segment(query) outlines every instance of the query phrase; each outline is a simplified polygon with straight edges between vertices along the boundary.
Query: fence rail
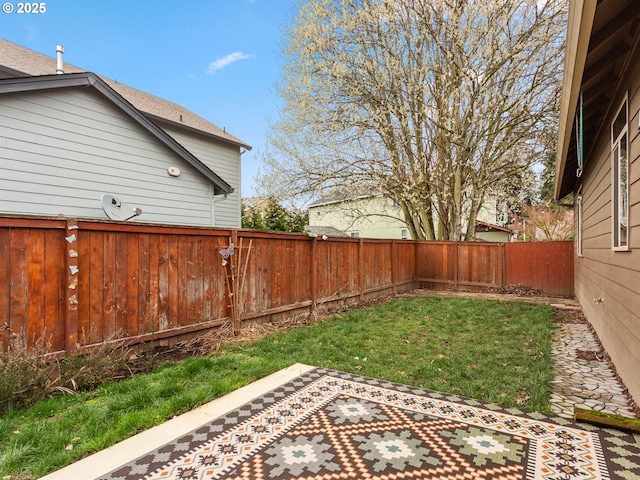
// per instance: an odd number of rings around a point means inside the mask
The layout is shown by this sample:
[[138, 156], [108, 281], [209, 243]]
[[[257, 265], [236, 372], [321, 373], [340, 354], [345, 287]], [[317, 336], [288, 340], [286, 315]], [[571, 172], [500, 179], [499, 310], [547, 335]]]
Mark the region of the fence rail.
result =
[[[71, 351], [121, 337], [133, 344], [152, 339], [168, 342], [231, 322], [239, 329], [244, 322], [267, 320], [315, 310], [323, 304], [333, 308], [420, 287], [442, 289], [480, 288], [520, 283], [557, 295], [573, 295], [573, 242], [557, 242], [530, 244], [502, 244], [332, 238], [325, 241], [298, 234], [273, 234], [253, 231], [132, 224], [67, 219], [0, 217], [0, 349], [6, 349], [11, 334], [23, 335], [31, 345], [44, 338], [51, 352]], [[235, 244], [235, 253], [225, 260], [219, 252], [231, 243]]]

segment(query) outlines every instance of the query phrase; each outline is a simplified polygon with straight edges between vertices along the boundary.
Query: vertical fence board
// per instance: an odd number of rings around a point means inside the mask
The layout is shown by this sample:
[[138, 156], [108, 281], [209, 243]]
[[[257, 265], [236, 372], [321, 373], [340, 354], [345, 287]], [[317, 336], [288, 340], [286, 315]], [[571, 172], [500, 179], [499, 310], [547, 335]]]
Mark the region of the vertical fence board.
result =
[[150, 240], [149, 235], [145, 233], [141, 233], [138, 240], [138, 270], [137, 274], [138, 282], [138, 316], [137, 321], [139, 333], [147, 333], [150, 331], [149, 314], [150, 281]]
[[47, 334], [44, 330], [44, 231], [37, 229], [31, 229], [29, 233], [28, 250], [28, 266], [27, 289], [28, 294], [27, 305], [27, 325], [26, 334], [29, 342], [37, 342], [44, 346], [47, 339]]
[[9, 338], [11, 319], [10, 301], [11, 293], [11, 227], [0, 227], [0, 286], [6, 286], [6, 288], [0, 288], [0, 352], [6, 351], [9, 346]]
[[[255, 238], [253, 246], [254, 250], [251, 262], [252, 267], [255, 277], [255, 283], [253, 295], [254, 300], [251, 314], [269, 309], [268, 277], [267, 273], [269, 270], [270, 258], [266, 248], [266, 241], [261, 238]], [[223, 296], [226, 311], [227, 298]]]
[[204, 316], [203, 309], [204, 278], [203, 271], [205, 258], [204, 249], [204, 243], [202, 237], [198, 236], [196, 239], [196, 255], [195, 270], [194, 274], [195, 276], [194, 280], [195, 284], [195, 303], [193, 323], [197, 323], [206, 317]]
[[[52, 351], [60, 351], [65, 349], [65, 325], [58, 320], [64, 316], [62, 308], [67, 288], [65, 284], [66, 278], [63, 274], [64, 267], [63, 262], [65, 253], [63, 235], [61, 230], [44, 230], [45, 263], [44, 268], [44, 326]], [[69, 289], [77, 293], [77, 284], [74, 284], [75, 289]], [[74, 248], [77, 252], [77, 243]]]
[[212, 309], [213, 283], [212, 244], [213, 237], [207, 237], [202, 240], [202, 263], [200, 266], [200, 273], [202, 277], [201, 290], [201, 306], [202, 318], [205, 320], [211, 320], [213, 317]]
[[181, 279], [183, 283], [183, 287], [186, 291], [184, 313], [179, 323], [180, 326], [189, 325], [196, 314], [196, 281], [195, 277], [196, 273], [197, 254], [198, 256], [196, 238], [192, 237], [184, 238], [181, 237], [182, 242], [182, 257], [183, 263]]
[[311, 290], [310, 283], [311, 279], [310, 262], [311, 242], [306, 240], [302, 241], [298, 239], [293, 241], [294, 250], [294, 260], [295, 268], [291, 278], [295, 286], [294, 289], [293, 302], [297, 304], [311, 300]]
[[[253, 314], [256, 308], [257, 284], [256, 280], [257, 272], [257, 256], [256, 247], [258, 244], [257, 239], [250, 237], [244, 237], [245, 242], [247, 242], [247, 249], [248, 257], [243, 264], [245, 278], [244, 277], [243, 293], [243, 301], [241, 310], [241, 314]], [[212, 267], [212, 281], [215, 281], [215, 272], [213, 264]], [[216, 258], [215, 262], [219, 262], [218, 258]], [[249, 249], [249, 243], [252, 247]]]
[[129, 233], [122, 235], [117, 235], [115, 241], [115, 272], [116, 310], [115, 327], [112, 336], [119, 337], [128, 335], [127, 328], [128, 323], [127, 312], [127, 259], [128, 255], [127, 248]]
[[149, 283], [148, 308], [148, 332], [156, 332], [159, 328], [159, 324], [160, 284], [160, 254], [160, 236], [156, 234], [151, 234], [149, 238], [149, 266], [150, 270]]
[[173, 235], [169, 236], [158, 236], [158, 243], [159, 255], [158, 259], [159, 277], [157, 330], [162, 330], [181, 325], [181, 320], [186, 314], [186, 302], [184, 296], [185, 293], [183, 277], [184, 271], [181, 264], [182, 246], [179, 236]]
[[82, 236], [78, 238], [76, 249], [78, 253], [78, 264], [79, 274], [77, 278], [78, 283], [76, 288], [78, 303], [78, 341], [79, 345], [84, 345], [93, 342], [90, 336], [90, 326], [92, 323], [92, 302], [102, 293], [102, 289], [91, 289], [92, 278], [98, 275], [98, 265], [94, 263], [97, 256], [92, 245], [92, 241], [95, 237], [95, 232], [83, 232]]
[[0, 352], [6, 351], [8, 347], [10, 333], [11, 315], [11, 303], [10, 299], [11, 291], [11, 262], [12, 264], [11, 235], [12, 231], [10, 227], [0, 227], [0, 285], [6, 288], [0, 288]]
[[312, 241], [311, 260], [311, 283], [310, 285], [311, 291], [312, 311], [315, 312], [317, 307], [318, 299], [318, 244], [317, 237], [314, 237]]
[[139, 324], [138, 320], [139, 316], [138, 303], [138, 299], [140, 294], [139, 289], [138, 267], [140, 263], [138, 256], [139, 252], [139, 245], [138, 247], [139, 235], [136, 233], [128, 233], [127, 238], [126, 277], [126, 322], [125, 326], [128, 336], [137, 336], [139, 333]]
[[[157, 242], [158, 255], [157, 259], [158, 277], [158, 309], [155, 327], [155, 331], [161, 331], [169, 328], [173, 325], [178, 325], [178, 317], [180, 314], [180, 308], [184, 301], [180, 302], [179, 285], [178, 277], [179, 241], [178, 237], [172, 235], [168, 237], [164, 235], [158, 235]], [[173, 284], [174, 288], [170, 288]]]
[[12, 333], [20, 336], [28, 340], [27, 330], [28, 294], [28, 245], [29, 229], [13, 229], [11, 241], [12, 259], [11, 263], [10, 298], [11, 305], [10, 312], [10, 321], [9, 323]]
[[[105, 337], [106, 309], [107, 293], [109, 289], [106, 284], [105, 261], [106, 234], [103, 232], [87, 232], [90, 236], [90, 266], [88, 265], [80, 271], [80, 285], [87, 287], [79, 291], [79, 301], [81, 304], [89, 298], [90, 312], [90, 316], [86, 324], [81, 317], [79, 320], [84, 327], [84, 331], [80, 330], [81, 338], [83, 335], [88, 336], [89, 343], [97, 343], [103, 341]], [[86, 252], [80, 251], [80, 257], [81, 261], [85, 256], [88, 256]], [[81, 280], [87, 276], [87, 271], [89, 276], [89, 283]], [[84, 240], [84, 236], [80, 238], [80, 246]]]
[[[178, 317], [168, 325], [172, 326], [182, 326], [188, 324], [189, 310], [189, 293], [187, 281], [187, 275], [189, 272], [189, 265], [192, 261], [192, 249], [190, 243], [191, 238], [186, 238], [182, 236], [176, 236], [178, 248], [178, 252], [176, 260], [177, 276], [178, 285], [177, 286], [178, 312]], [[173, 285], [171, 282], [169, 288]]]
[[79, 330], [78, 323], [78, 305], [77, 288], [73, 287], [79, 280], [79, 260], [77, 251], [79, 240], [78, 236], [79, 232], [78, 226], [76, 221], [72, 219], [65, 219], [65, 230], [64, 235], [65, 239], [63, 253], [63, 264], [64, 274], [62, 275], [65, 285], [64, 291], [63, 314], [65, 334], [65, 351], [70, 352], [75, 351], [78, 347], [80, 339], [78, 334]]
[[103, 259], [104, 271], [104, 294], [103, 299], [104, 303], [103, 308], [104, 309], [102, 335], [101, 341], [105, 341], [112, 338], [116, 335], [117, 327], [117, 275], [116, 252], [116, 232], [105, 232], [104, 241]]

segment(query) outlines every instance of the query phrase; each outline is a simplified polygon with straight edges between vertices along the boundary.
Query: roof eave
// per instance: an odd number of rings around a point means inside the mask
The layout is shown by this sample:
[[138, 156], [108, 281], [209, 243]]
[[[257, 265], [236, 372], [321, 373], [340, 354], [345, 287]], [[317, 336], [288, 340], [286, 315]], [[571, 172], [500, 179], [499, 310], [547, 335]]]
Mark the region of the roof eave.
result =
[[252, 151], [252, 147], [240, 141], [235, 141], [231, 139], [216, 135], [184, 124], [179, 122], [173, 121], [163, 117], [142, 111], [143, 114], [153, 121], [163, 123], [195, 133], [206, 136], [215, 140]]
[[476, 220], [476, 225], [480, 225], [484, 226], [493, 230], [499, 231], [507, 233], [514, 233], [511, 229], [494, 224], [489, 223], [478, 220]]
[[324, 206], [341, 204], [348, 202], [354, 202], [367, 199], [383, 197], [382, 193], [371, 193], [355, 196], [342, 198], [330, 199], [325, 200], [321, 199], [317, 201], [310, 204], [308, 208], [320, 207]]
[[562, 190], [563, 180], [566, 174], [566, 162], [572, 131], [575, 113], [581, 87], [591, 33], [597, 4], [597, 0], [570, 0], [569, 19], [565, 55], [565, 61], [560, 110], [556, 168], [554, 183], [554, 199], [559, 200], [564, 196]]

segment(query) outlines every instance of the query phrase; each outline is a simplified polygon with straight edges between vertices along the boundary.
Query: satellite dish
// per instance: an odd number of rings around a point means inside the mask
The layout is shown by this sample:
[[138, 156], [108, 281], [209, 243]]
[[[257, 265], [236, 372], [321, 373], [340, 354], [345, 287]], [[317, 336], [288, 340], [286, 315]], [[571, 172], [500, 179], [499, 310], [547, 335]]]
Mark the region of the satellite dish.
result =
[[130, 206], [113, 195], [105, 194], [101, 198], [102, 207], [105, 213], [110, 219], [118, 221], [126, 221], [142, 214], [142, 210], [139, 208]]

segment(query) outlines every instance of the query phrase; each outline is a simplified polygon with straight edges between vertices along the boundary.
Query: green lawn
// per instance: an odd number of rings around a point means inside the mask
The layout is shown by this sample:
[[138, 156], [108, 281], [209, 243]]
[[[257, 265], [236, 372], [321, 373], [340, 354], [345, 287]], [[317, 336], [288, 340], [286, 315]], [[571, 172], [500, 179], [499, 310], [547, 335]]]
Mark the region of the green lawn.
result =
[[549, 305], [494, 301], [453, 297], [397, 298], [370, 308], [353, 310], [311, 325], [274, 333], [247, 344], [225, 346], [211, 356], [191, 358], [180, 363], [160, 366], [151, 373], [117, 383], [108, 383], [91, 392], [60, 396], [39, 403], [30, 408], [8, 412], [0, 416], [0, 480], [25, 480], [39, 477], [161, 422], [297, 362], [339, 370], [502, 404], [549, 412], [548, 393], [553, 374], [551, 348], [553, 310]]

